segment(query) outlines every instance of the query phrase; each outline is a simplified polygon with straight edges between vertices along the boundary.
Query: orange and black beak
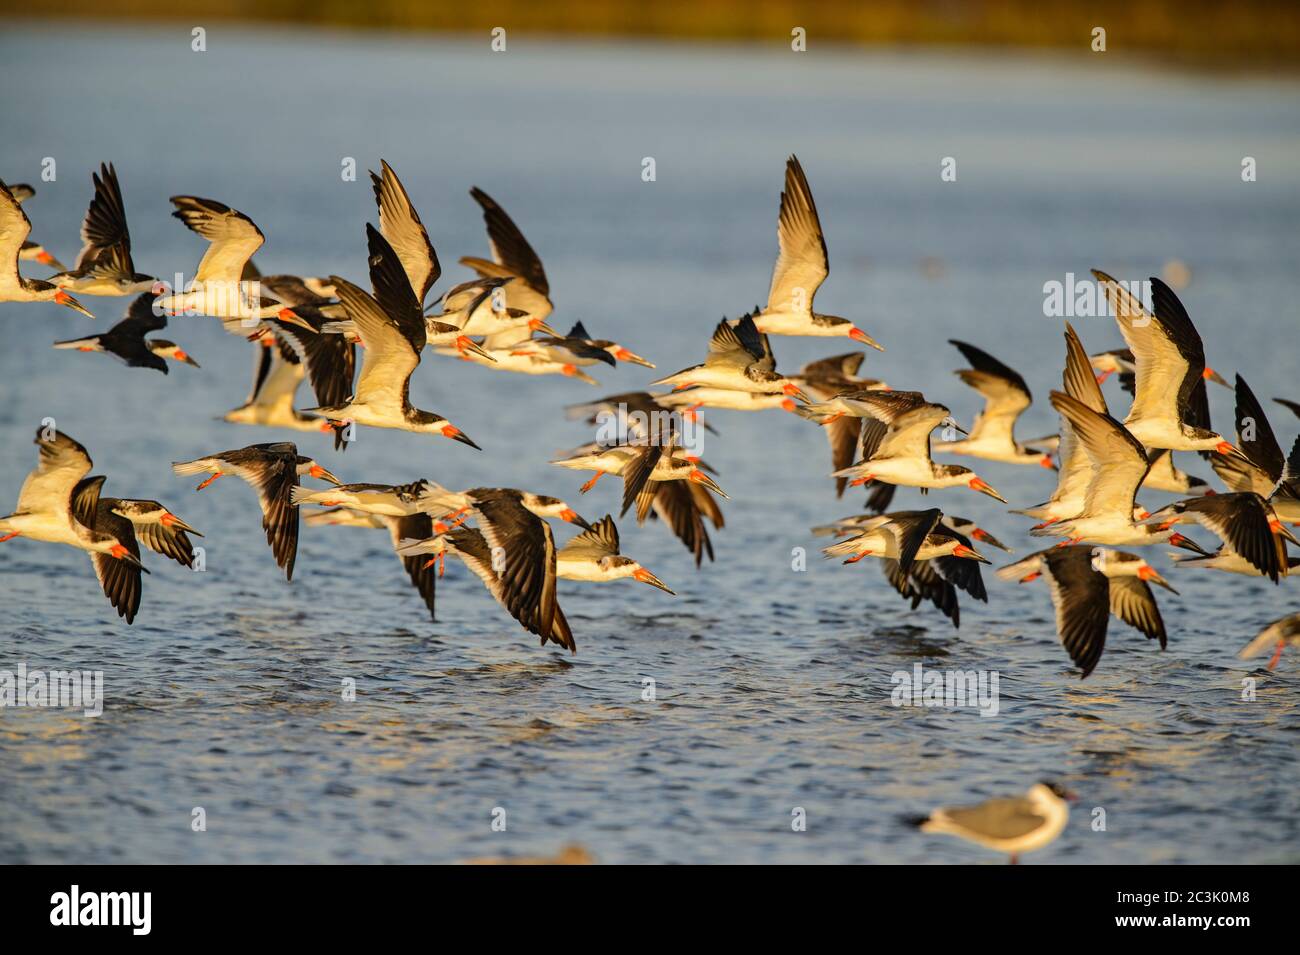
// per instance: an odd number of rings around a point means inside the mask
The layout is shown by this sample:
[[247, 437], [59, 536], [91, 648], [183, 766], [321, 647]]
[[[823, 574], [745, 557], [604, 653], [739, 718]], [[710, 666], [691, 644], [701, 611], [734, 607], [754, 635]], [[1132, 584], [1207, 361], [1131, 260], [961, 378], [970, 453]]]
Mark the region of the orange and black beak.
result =
[[1155, 584], [1164, 588], [1177, 595], [1178, 591], [1174, 588], [1153, 568], [1145, 564], [1138, 569], [1137, 575], [1139, 579]]
[[565, 521], [581, 527], [585, 530], [592, 530], [591, 525], [583, 518], [572, 509], [567, 507], [559, 513], [560, 518]]
[[313, 463], [308, 472], [311, 477], [329, 482], [336, 486], [341, 486], [342, 482], [328, 470], [318, 464]]
[[725, 493], [709, 475], [697, 467], [689, 473], [689, 480], [702, 485], [706, 488], [724, 499], [729, 500], [729, 496]]
[[93, 319], [94, 315], [80, 304], [79, 302], [64, 290], [60, 289], [56, 292], [53, 300], [58, 304], [71, 308], [89, 318]]
[[971, 478], [968, 484], [971, 488], [996, 499], [1003, 503], [1008, 503], [1006, 499], [999, 494], [994, 488], [982, 479], [977, 476]]
[[665, 585], [654, 575], [644, 568], [638, 568], [633, 575], [634, 579], [641, 582], [657, 588], [671, 595], [676, 596], [675, 592], [670, 589]]
[[281, 309], [277, 312], [276, 317], [279, 321], [298, 326], [314, 333], [318, 330], [310, 323], [299, 315], [291, 308], [286, 307]]
[[465, 444], [477, 450], [483, 450], [479, 446], [458, 428], [452, 425], [448, 424], [441, 429], [441, 434], [445, 437]]
[[847, 335], [854, 340], [860, 342], [880, 351], [884, 351], [883, 347], [863, 331], [855, 326], [851, 326]]

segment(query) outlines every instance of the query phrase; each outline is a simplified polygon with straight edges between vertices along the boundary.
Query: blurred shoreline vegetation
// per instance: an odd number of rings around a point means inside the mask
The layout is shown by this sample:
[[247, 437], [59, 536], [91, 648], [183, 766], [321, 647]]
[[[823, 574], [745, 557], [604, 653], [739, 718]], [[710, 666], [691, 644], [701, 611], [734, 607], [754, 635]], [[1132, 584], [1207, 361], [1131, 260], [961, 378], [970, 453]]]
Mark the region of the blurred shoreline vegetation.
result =
[[545, 35], [579, 37], [749, 41], [788, 45], [795, 26], [806, 30], [807, 47], [857, 45], [1055, 48], [1091, 52], [1094, 27], [1105, 28], [1107, 53], [1150, 55], [1201, 64], [1293, 69], [1300, 64], [1300, 4], [1283, 0], [945, 0], [571, 0], [562, 3], [542, 0], [368, 0], [95, 0], [49, 0], [38, 5], [0, 0], [0, 12], [8, 16], [168, 22], [187, 21], [193, 25], [234, 21], [457, 34], [478, 33], [504, 26], [509, 36]]

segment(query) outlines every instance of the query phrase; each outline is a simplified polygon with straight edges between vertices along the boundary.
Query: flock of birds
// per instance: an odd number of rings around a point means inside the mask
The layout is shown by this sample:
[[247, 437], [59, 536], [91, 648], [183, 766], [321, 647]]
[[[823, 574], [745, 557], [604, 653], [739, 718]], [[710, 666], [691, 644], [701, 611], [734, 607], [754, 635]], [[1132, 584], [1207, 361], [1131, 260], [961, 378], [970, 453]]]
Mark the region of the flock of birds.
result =
[[[956, 372], [985, 402], [968, 433], [956, 425], [947, 406], [860, 374], [864, 351], [829, 356], [788, 375], [777, 372], [769, 335], [848, 339], [884, 350], [848, 319], [815, 312], [812, 299], [830, 271], [820, 220], [802, 166], [788, 159], [778, 221], [779, 252], [766, 305], [715, 327], [703, 362], [652, 382], [667, 389], [628, 392], [573, 406], [571, 416], [618, 431], [558, 456], [556, 466], [593, 473], [583, 494], [604, 474], [623, 478], [622, 515], [660, 519], [701, 563], [714, 555], [708, 527], [724, 527], [717, 473], [687, 447], [686, 425], [705, 427], [699, 409], [789, 411], [826, 428], [837, 497], [850, 485], [868, 488], [867, 511], [812, 530], [838, 539], [823, 551], [848, 563], [877, 558], [891, 586], [914, 607], [928, 601], [958, 626], [958, 591], [987, 602], [975, 541], [1009, 551], [985, 529], [939, 509], [890, 510], [896, 487], [967, 488], [1006, 503], [994, 487], [968, 467], [934, 461], [934, 452], [1056, 470], [1057, 486], [1048, 501], [1012, 512], [1037, 520], [1031, 534], [1063, 540], [996, 571], [999, 578], [1023, 582], [1047, 578], [1061, 644], [1085, 678], [1100, 662], [1111, 614], [1166, 647], [1166, 631], [1150, 585], [1174, 589], [1144, 557], [1117, 548], [1172, 544], [1176, 564], [1281, 580], [1300, 562], [1286, 551], [1300, 518], [1300, 438], [1285, 455], [1247, 381], [1236, 377], [1236, 443], [1211, 430], [1206, 381], [1232, 387], [1207, 365], [1201, 339], [1173, 288], [1153, 277], [1149, 306], [1107, 274], [1094, 270], [1126, 346], [1090, 355], [1067, 323], [1063, 383], [1049, 398], [1060, 417], [1059, 436], [1018, 441], [1014, 426], [1032, 399], [1023, 376], [974, 344], [952, 341], [970, 367]], [[180, 290], [134, 270], [122, 193], [112, 164], [98, 171], [75, 266], [68, 270], [35, 241], [22, 204], [34, 190], [0, 182], [0, 301], [58, 303], [93, 318], [76, 295], [132, 297], [124, 319], [102, 334], [54, 343], [54, 348], [113, 354], [130, 366], [168, 372], [168, 361], [198, 364], [180, 345], [149, 335], [166, 327], [168, 315], [208, 315], [253, 344], [255, 375], [249, 399], [224, 416], [226, 422], [332, 434], [340, 452], [357, 426], [406, 430], [479, 446], [444, 415], [412, 406], [408, 386], [426, 348], [498, 371], [591, 379], [583, 369], [597, 363], [655, 365], [614, 341], [592, 338], [580, 322], [562, 336], [547, 323], [554, 306], [542, 261], [503, 208], [479, 188], [470, 191], [483, 213], [492, 257], [459, 260], [476, 274], [425, 306], [442, 269], [428, 234], [395, 171], [384, 161], [372, 179], [379, 227], [366, 224], [370, 291], [339, 276], [262, 275], [252, 261], [265, 239], [250, 217], [213, 199], [175, 195], [173, 215], [209, 243], [190, 284]], [[257, 491], [268, 545], [287, 579], [292, 579], [302, 506], [307, 523], [383, 529], [430, 614], [446, 554], [460, 558], [523, 629], [573, 652], [577, 642], [557, 598], [556, 578], [595, 582], [632, 579], [673, 594], [655, 575], [624, 554], [612, 514], [590, 524], [563, 500], [509, 487], [450, 490], [426, 478], [402, 485], [343, 482], [288, 441], [223, 451], [172, 465], [179, 475], [237, 476]], [[87, 550], [107, 598], [129, 624], [141, 606], [141, 545], [189, 567], [193, 563], [192, 527], [156, 500], [106, 497], [85, 447], [60, 430], [40, 427], [38, 467], [25, 479], [14, 512], [0, 520], [0, 541], [20, 536]], [[966, 836], [1014, 853], [1063, 823], [1061, 787], [1041, 783], [1022, 798], [929, 816], [922, 827]], [[1300, 644], [1300, 613], [1272, 623], [1240, 652], [1245, 657]], [[1175, 466], [1173, 452], [1199, 452], [1226, 486], [1219, 492]], [[1112, 415], [1101, 387], [1112, 374], [1134, 398], [1123, 421]], [[1182, 494], [1185, 498], [1151, 513], [1136, 502], [1143, 488]], [[1197, 523], [1222, 540], [1208, 551], [1175, 528]], [[549, 520], [576, 523], [582, 532], [557, 547]], [[58, 270], [45, 281], [23, 277], [19, 263], [30, 261]], [[315, 395], [315, 407], [295, 406], [304, 378]], [[1300, 405], [1276, 398], [1299, 416]]]

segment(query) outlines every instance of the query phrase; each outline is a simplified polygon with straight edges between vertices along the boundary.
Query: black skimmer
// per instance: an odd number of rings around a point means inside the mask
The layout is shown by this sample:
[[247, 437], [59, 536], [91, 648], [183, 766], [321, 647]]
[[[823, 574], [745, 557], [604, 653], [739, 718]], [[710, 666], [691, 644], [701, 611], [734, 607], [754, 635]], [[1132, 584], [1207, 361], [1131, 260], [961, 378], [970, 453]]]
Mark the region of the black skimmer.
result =
[[298, 485], [300, 476], [310, 476], [337, 485], [341, 483], [334, 475], [310, 458], [298, 454], [296, 446], [292, 442], [264, 443], [206, 456], [186, 462], [173, 462], [173, 471], [180, 475], [207, 473], [212, 475], [197, 486], [200, 491], [225, 474], [237, 475], [257, 491], [263, 516], [263, 528], [278, 565], [285, 571], [287, 580], [291, 580], [297, 549], [299, 522], [298, 510], [292, 503], [292, 489]]
[[704, 487], [697, 483], [688, 481], [654, 482], [654, 497], [652, 503], [652, 516], [662, 520], [673, 533], [694, 556], [696, 567], [700, 567], [704, 556], [713, 562], [714, 552], [705, 522], [705, 517], [718, 531], [726, 525], [719, 504]]
[[[544, 323], [554, 309], [549, 296], [549, 283], [541, 260], [513, 221], [495, 201], [478, 187], [472, 187], [470, 194], [482, 209], [492, 255], [492, 260], [466, 256], [459, 263], [472, 269], [485, 279], [502, 278], [512, 279], [507, 292], [507, 302], [510, 307], [526, 312], [535, 329], [550, 335], [556, 334]], [[468, 325], [466, 334], [488, 334], [477, 329], [471, 332]]]
[[[811, 362], [801, 368], [796, 378], [810, 396], [820, 402], [826, 402], [840, 394], [866, 390], [889, 390], [888, 384], [880, 380], [860, 377], [858, 373], [866, 353], [858, 351], [829, 357]], [[833, 414], [823, 421], [831, 451], [832, 471], [838, 471], [849, 466], [853, 463], [864, 419], [848, 414]], [[837, 498], [842, 496], [848, 481], [848, 477], [839, 477], [835, 479]], [[799, 410], [791, 404], [786, 410]], [[887, 501], [879, 510], [883, 511], [888, 505]], [[891, 489], [893, 485], [878, 485]], [[887, 494], [892, 500], [892, 489]]]
[[630, 578], [657, 588], [671, 595], [676, 595], [653, 574], [631, 558], [620, 555], [618, 530], [611, 515], [607, 515], [586, 530], [573, 537], [556, 553], [556, 573], [559, 578], [581, 581], [602, 582]]
[[167, 324], [166, 316], [155, 314], [152, 307], [155, 296], [146, 292], [134, 299], [128, 309], [125, 317], [105, 333], [71, 340], [56, 341], [52, 347], [56, 349], [71, 349], [84, 352], [102, 352], [114, 355], [131, 367], [146, 367], [168, 374], [167, 358], [197, 367], [198, 363], [176, 343], [162, 339], [145, 339], [146, 333], [163, 329]]
[[59, 286], [83, 294], [106, 296], [126, 296], [155, 290], [158, 281], [153, 277], [136, 272], [131, 255], [131, 245], [122, 196], [116, 173], [112, 164], [101, 164], [100, 174], [92, 173], [94, 193], [81, 228], [82, 247], [73, 269], [53, 276], [50, 281]]
[[464, 348], [459, 343], [452, 347], [445, 346], [437, 348], [438, 354], [453, 355], [497, 371], [534, 375], [560, 375], [578, 380], [591, 385], [599, 385], [599, 381], [589, 375], [565, 356], [554, 357], [549, 349], [535, 347], [531, 339], [515, 341], [513, 334], [505, 345], [492, 337], [486, 338], [480, 347], [471, 342], [472, 347]]
[[1015, 422], [1031, 404], [1032, 395], [1022, 376], [986, 352], [965, 342], [949, 340], [973, 367], [955, 372], [963, 382], [985, 397], [985, 407], [977, 416], [965, 440], [933, 443], [931, 450], [971, 456], [1004, 463], [1055, 467], [1050, 456], [1032, 449], [1014, 438]]
[[173, 196], [170, 200], [175, 207], [172, 215], [209, 243], [188, 288], [159, 296], [154, 305], [155, 309], [173, 314], [197, 314], [221, 318], [228, 331], [245, 334], [247, 329], [240, 326], [262, 319], [277, 317], [285, 321], [294, 321], [297, 315], [283, 303], [262, 295], [258, 279], [245, 279], [245, 271], [252, 257], [265, 241], [264, 234], [248, 216], [218, 201], [192, 196]]
[[409, 540], [398, 546], [400, 556], [429, 555], [430, 565], [449, 551], [457, 556], [478, 576], [495, 599], [528, 631], [539, 636], [543, 646], [550, 641], [576, 654], [576, 644], [570, 626], [556, 598], [556, 548], [549, 525], [524, 505], [519, 492], [513, 489], [481, 488], [470, 491], [470, 511], [478, 527], [452, 527], [427, 540]]
[[[960, 628], [960, 614], [957, 590], [963, 590], [975, 599], [987, 603], [988, 597], [977, 560], [964, 559], [963, 555], [954, 554], [926, 560], [916, 558], [906, 572], [899, 561], [887, 558], [880, 562], [886, 578], [899, 594], [910, 601], [914, 611], [923, 600], [928, 600], [950, 620], [955, 628]], [[951, 532], [963, 549], [970, 550], [970, 539], [959, 532], [952, 531], [952, 523], [945, 514], [940, 523]]]
[[[25, 240], [21, 246], [18, 258], [22, 261], [34, 261], [58, 272], [64, 271], [66, 267], [39, 243], [31, 240]], [[35, 195], [35, 191], [29, 184], [23, 183], [9, 184], [9, 190], [16, 202], [21, 203]]]
[[1044, 575], [1049, 582], [1059, 638], [1072, 661], [1081, 671], [1081, 678], [1086, 678], [1096, 666], [1104, 649], [1110, 613], [1151, 639], [1157, 639], [1162, 650], [1166, 648], [1167, 638], [1165, 628], [1149, 584], [1154, 583], [1176, 593], [1164, 578], [1142, 558], [1134, 554], [1085, 545], [1049, 547], [995, 571], [1000, 579], [1028, 582]]
[[1274, 652], [1266, 668], [1271, 671], [1275, 668], [1286, 646], [1300, 647], [1300, 613], [1294, 613], [1273, 622], [1248, 643], [1237, 655], [1242, 659], [1248, 659], [1261, 653], [1270, 647], [1274, 647]]
[[31, 231], [31, 223], [8, 187], [0, 180], [0, 301], [29, 302], [53, 302], [73, 309], [90, 318], [95, 317], [67, 292], [50, 282], [25, 278], [20, 272], [18, 266], [20, 252]]
[[607, 445], [592, 443], [564, 453], [550, 463], [561, 468], [595, 472], [595, 476], [580, 488], [581, 494], [589, 491], [603, 474], [622, 476], [624, 480], [624, 514], [635, 499], [645, 491], [645, 499], [638, 503], [639, 521], [644, 521], [655, 489], [646, 490], [646, 484], [673, 481], [690, 481], [701, 485], [724, 499], [729, 497], [700, 465], [699, 459], [674, 445], [662, 445], [652, 442]]
[[[394, 552], [403, 540], [426, 540], [434, 534], [433, 521], [427, 514], [417, 513], [399, 516], [380, 514], [344, 507], [335, 507], [330, 509], [305, 514], [302, 519], [309, 525], [331, 525], [388, 529]], [[432, 619], [436, 619], [435, 613], [437, 569], [422, 555], [403, 556], [399, 552], [398, 557], [412, 585], [423, 599]]]
[[864, 523], [857, 534], [823, 548], [826, 558], [845, 557], [844, 563], [854, 563], [868, 556], [897, 561], [899, 574], [909, 575], [915, 561], [949, 557], [989, 563], [987, 559], [971, 546], [967, 538], [946, 528], [941, 522], [942, 512], [936, 508], [923, 511], [894, 512], [878, 516]]
[[405, 485], [391, 485], [371, 483], [338, 484], [326, 489], [319, 490], [296, 486], [291, 491], [291, 500], [295, 505], [308, 504], [325, 508], [344, 507], [351, 511], [371, 514], [382, 517], [404, 517], [422, 512], [422, 496], [430, 487], [430, 481], [422, 479]]
[[1069, 815], [1069, 803], [1077, 798], [1057, 783], [1041, 782], [1031, 787], [1022, 797], [995, 798], [973, 806], [941, 808], [926, 816], [906, 820], [923, 832], [949, 834], [1008, 855], [1012, 864], [1016, 863], [1020, 854], [1042, 848], [1054, 841], [1066, 827]]
[[1146, 520], [1164, 530], [1178, 523], [1199, 523], [1225, 542], [1216, 553], [1192, 558], [1173, 555], [1179, 565], [1206, 567], [1253, 576], [1266, 576], [1276, 584], [1299, 560], [1288, 559], [1286, 541], [1300, 545], [1300, 541], [1285, 527], [1268, 501], [1254, 492], [1247, 491], [1194, 498], [1174, 503], [1151, 514]]
[[855, 486], [869, 481], [928, 489], [965, 486], [1006, 503], [1005, 499], [990, 485], [968, 468], [954, 465], [936, 464], [930, 456], [930, 435], [933, 430], [952, 421], [949, 409], [944, 405], [928, 402], [920, 392], [886, 391], [864, 391], [838, 397], [827, 403], [809, 405], [807, 411], [839, 413], [838, 407], [848, 407], [848, 413], [874, 420], [864, 423], [860, 437], [859, 462], [833, 473], [832, 477], [848, 477]]
[[[99, 505], [106, 508], [114, 515], [128, 520], [133, 527], [137, 539], [151, 550], [189, 568], [193, 566], [193, 547], [188, 535], [204, 536], [156, 500], [99, 497]], [[102, 483], [105, 479], [101, 477], [87, 479]]]
[[588, 366], [602, 361], [614, 368], [619, 360], [653, 369], [657, 366], [614, 341], [594, 338], [589, 334], [582, 322], [577, 322], [565, 336], [540, 336], [532, 338], [528, 343], [533, 349], [541, 352], [554, 361], [583, 366]]
[[[353, 392], [356, 363], [356, 346], [344, 337], [322, 333], [329, 322], [319, 309], [309, 306], [299, 306], [296, 311], [297, 321], [290, 322], [274, 319], [267, 320], [266, 325], [281, 346], [279, 353], [285, 362], [299, 365], [310, 384], [320, 407], [335, 407], [346, 403]], [[333, 430], [335, 450], [346, 450], [343, 428], [328, 422], [322, 430]]]
[[[370, 173], [380, 220], [379, 231], [398, 257], [421, 309], [431, 287], [441, 277], [441, 266], [427, 232], [403, 185], [390, 165], [381, 159], [381, 174]], [[463, 322], [443, 322], [440, 316], [426, 317], [426, 341], [430, 346], [453, 345], [462, 357], [467, 351], [486, 356], [479, 345], [463, 334], [460, 326]], [[330, 331], [344, 330], [330, 327]]]
[[94, 464], [83, 445], [66, 435], [42, 426], [36, 429], [35, 442], [39, 447], [38, 466], [24, 481], [14, 512], [0, 519], [0, 542], [22, 536], [37, 541], [64, 544], [88, 552], [105, 593], [119, 613], [131, 624], [139, 606], [141, 562], [131, 522], [98, 507], [98, 491], [102, 479], [84, 480]]
[[1236, 398], [1235, 415], [1238, 445], [1243, 454], [1231, 457], [1214, 452], [1210, 457], [1212, 467], [1230, 490], [1235, 492], [1252, 491], [1269, 500], [1282, 520], [1294, 524], [1300, 523], [1300, 439], [1294, 445], [1289, 459], [1283, 452], [1260, 403], [1244, 379], [1238, 374], [1235, 389]]
[[1132, 436], [1147, 448], [1192, 451], [1216, 451], [1235, 456], [1240, 452], [1208, 426], [1208, 401], [1205, 395], [1206, 363], [1201, 339], [1177, 295], [1161, 280], [1152, 276], [1152, 308], [1149, 312], [1118, 282], [1100, 270], [1093, 270], [1114, 312], [1119, 328], [1136, 360], [1136, 394], [1124, 424]]
[[877, 342], [847, 319], [815, 312], [813, 308], [814, 295], [830, 273], [825, 241], [815, 204], [805, 175], [797, 158], [792, 155], [787, 160], [784, 189], [781, 195], [778, 228], [779, 253], [774, 269], [766, 307], [754, 314], [753, 319], [758, 331], [769, 334], [826, 337], [848, 337], [879, 350], [884, 350]]
[[[1086, 450], [1071, 427], [1068, 419], [1062, 414], [1057, 451], [1058, 467], [1057, 487], [1047, 502], [1033, 507], [1014, 511], [1050, 524], [1079, 514], [1083, 508], [1085, 495], [1092, 476], [1092, 462]], [[1075, 330], [1068, 322], [1064, 334], [1066, 345], [1066, 356], [1063, 378], [1063, 391], [1098, 414], [1108, 414], [1107, 405], [1097, 381], [1090, 369], [1089, 359]]]
[[[481, 277], [450, 288], [441, 299], [439, 312], [430, 314], [426, 319], [431, 323], [438, 321], [445, 327], [456, 327], [462, 336], [491, 337], [494, 350], [502, 350], [527, 341], [534, 332], [554, 337], [559, 335], [544, 319], [536, 317], [526, 309], [513, 307], [508, 300], [512, 291], [518, 296], [524, 287], [522, 280], [508, 276]], [[456, 339], [447, 340], [444, 336], [438, 343], [443, 346], [456, 345], [462, 357], [466, 357], [464, 343]]]
[[[585, 530], [592, 526], [564, 501], [558, 498], [512, 488], [475, 488], [462, 491], [454, 491], [432, 481], [422, 480], [423, 488], [419, 495], [420, 510], [431, 515], [436, 520], [457, 518], [473, 509], [475, 501], [482, 496], [508, 496], [518, 500], [522, 507], [538, 518], [558, 519], [578, 526]], [[435, 526], [435, 532], [443, 532]]]
[[72, 505], [75, 518], [97, 532], [110, 535], [122, 542], [135, 562], [121, 560], [102, 553], [93, 554], [92, 559], [103, 591], [119, 614], [131, 625], [138, 610], [142, 594], [141, 572], [149, 572], [139, 564], [139, 542], [187, 568], [193, 566], [193, 548], [187, 534], [203, 536], [156, 501], [102, 497], [103, 475], [83, 479], [74, 487]]
[[332, 433], [336, 435], [336, 448], [343, 432], [325, 418], [300, 411], [294, 405], [296, 393], [305, 376], [303, 364], [298, 354], [269, 328], [265, 328], [254, 343], [255, 355], [253, 386], [245, 403], [222, 416], [222, 420], [233, 423], [284, 428], [298, 431]]
[[682, 390], [675, 390], [658, 397], [658, 403], [667, 408], [692, 413], [703, 407], [741, 411], [759, 411], [777, 409], [797, 413], [798, 406], [793, 399], [782, 393], [771, 394], [760, 392], [739, 391], [725, 388], [701, 386], [692, 386]]
[[1034, 536], [1061, 536], [1076, 544], [1083, 542], [1107, 545], [1143, 545], [1165, 542], [1205, 554], [1196, 544], [1179, 534], [1135, 520], [1142, 512], [1136, 505], [1136, 495], [1150, 467], [1147, 451], [1124, 426], [1107, 414], [1094, 410], [1078, 399], [1059, 391], [1052, 391], [1051, 402], [1067, 421], [1072, 433], [1087, 453], [1092, 469], [1081, 509], [1075, 515], [1053, 522], [1037, 525], [1029, 532]]
[[[1102, 352], [1089, 356], [1092, 367], [1098, 372], [1097, 379], [1099, 385], [1104, 383], [1111, 375], [1118, 373], [1122, 390], [1135, 396], [1137, 363], [1132, 351], [1126, 347]], [[1202, 375], [1208, 381], [1212, 381], [1225, 387], [1231, 387], [1221, 374], [1207, 366]]]
[[[971, 519], [943, 513], [940, 522], [947, 529], [990, 545], [1008, 553], [1013, 553], [1012, 549], [1008, 547], [987, 531], [980, 527]], [[878, 523], [882, 515], [875, 513], [867, 513], [839, 519], [831, 524], [814, 527], [811, 532], [818, 536], [843, 536], [858, 533], [866, 526]]]
[[370, 172], [379, 218], [379, 230], [396, 254], [399, 260], [421, 309], [430, 288], [441, 275], [440, 263], [426, 230], [403, 185], [389, 164], [381, 158], [381, 174]]
[[734, 325], [724, 320], [717, 325], [710, 341], [709, 353], [704, 363], [687, 368], [651, 383], [683, 389], [693, 384], [748, 392], [781, 393], [808, 400], [794, 379], [776, 373], [774, 359], [766, 337], [756, 329], [752, 316], [746, 315]]
[[410, 377], [419, 363], [427, 338], [423, 314], [395, 253], [382, 235], [367, 223], [371, 276], [375, 297], [336, 275], [329, 277], [365, 345], [362, 367], [354, 394], [344, 403], [310, 409], [337, 421], [430, 434], [438, 434], [478, 449], [478, 445], [443, 416], [414, 407], [409, 400]]

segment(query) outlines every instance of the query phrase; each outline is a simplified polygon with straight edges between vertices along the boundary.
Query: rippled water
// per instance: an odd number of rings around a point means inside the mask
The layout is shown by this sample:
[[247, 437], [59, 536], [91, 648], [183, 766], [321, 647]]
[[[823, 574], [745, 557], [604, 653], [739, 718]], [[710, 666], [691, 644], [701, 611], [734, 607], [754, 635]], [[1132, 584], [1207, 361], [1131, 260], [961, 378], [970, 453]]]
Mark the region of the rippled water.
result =
[[[33, 460], [32, 429], [46, 415], [87, 445], [114, 493], [159, 498], [206, 533], [207, 572], [195, 575], [155, 558], [135, 626], [112, 617], [83, 555], [19, 540], [0, 546], [5, 633], [0, 667], [103, 669], [106, 712], [95, 720], [61, 710], [0, 709], [0, 859], [7, 861], [445, 861], [586, 847], [599, 861], [1001, 861], [987, 852], [900, 827], [896, 816], [1060, 777], [1083, 797], [1062, 839], [1034, 859], [1064, 862], [1297, 861], [1297, 658], [1269, 675], [1233, 655], [1266, 622], [1298, 607], [1294, 585], [1171, 570], [1183, 597], [1159, 594], [1171, 640], [1163, 655], [1117, 623], [1098, 671], [1080, 684], [1057, 645], [1046, 587], [989, 583], [989, 606], [964, 599], [959, 632], [932, 611], [909, 612], [872, 565], [822, 564], [806, 529], [859, 506], [834, 499], [821, 432], [791, 415], [718, 413], [705, 452], [731, 496], [714, 563], [699, 571], [662, 527], [623, 525], [624, 547], [680, 593], [676, 600], [644, 586], [562, 584], [561, 597], [580, 645], [576, 658], [538, 648], [457, 564], [449, 567], [432, 625], [378, 531], [305, 527], [293, 585], [276, 575], [249, 488], [226, 481], [197, 496], [168, 462], [281, 436], [213, 420], [246, 394], [249, 348], [203, 320], [177, 320], [168, 332], [203, 363], [162, 375], [47, 347], [91, 324], [55, 306], [0, 306], [7, 341], [0, 353], [0, 487], [10, 503]], [[820, 204], [833, 266], [818, 306], [854, 318], [889, 348], [864, 369], [948, 403], [966, 421], [977, 403], [949, 372], [961, 364], [947, 337], [977, 342], [1021, 370], [1040, 399], [1059, 381], [1061, 325], [1042, 316], [1042, 283], [1099, 265], [1120, 276], [1148, 276], [1176, 257], [1194, 269], [1185, 299], [1217, 369], [1244, 372], [1260, 396], [1300, 397], [1294, 378], [1300, 181], [1297, 84], [1140, 70], [1118, 60], [591, 45], [512, 40], [505, 55], [476, 38], [453, 42], [209, 27], [207, 53], [192, 53], [188, 24], [167, 30], [9, 27], [0, 36], [0, 176], [40, 187], [28, 208], [40, 240], [70, 261], [94, 163], [113, 159], [122, 178], [138, 268], [160, 274], [192, 269], [202, 244], [168, 216], [170, 193], [212, 195], [252, 215], [269, 238], [257, 261], [267, 270], [365, 277], [363, 222], [375, 216], [364, 169], [388, 158], [405, 180], [453, 281], [458, 256], [486, 251], [470, 184], [485, 187], [512, 213], [546, 261], [561, 327], [576, 318], [673, 370], [699, 360], [710, 325], [766, 296], [783, 159], [798, 152]], [[560, 407], [604, 392], [574, 381], [493, 374], [430, 356], [412, 384], [416, 404], [447, 413], [487, 450], [369, 429], [345, 456], [311, 434], [297, 439], [346, 480], [513, 484], [578, 499], [579, 476], [547, 466], [551, 453], [587, 439]], [[891, 673], [915, 664], [998, 671], [1001, 712], [891, 707]], [[1028, 522], [963, 489], [928, 500], [978, 520], [1023, 554]], [[1021, 506], [1048, 496], [1048, 473], [987, 463], [980, 473]], [[813, 340], [776, 340], [783, 367], [845, 349]], [[591, 519], [617, 507], [617, 485], [603, 482], [578, 505]], [[1112, 321], [1078, 321], [1092, 350], [1119, 344]], [[597, 371], [609, 393], [644, 385], [644, 369]], [[1056, 421], [1041, 399], [1023, 420], [1021, 435], [1050, 434]], [[1216, 421], [1229, 427], [1231, 393], [1211, 386]], [[1299, 422], [1270, 404], [1275, 430], [1289, 444]], [[57, 159], [58, 182], [38, 183], [42, 157]], [[103, 330], [122, 300], [95, 299]], [[943, 156], [957, 159], [957, 183], [938, 181]], [[1242, 156], [1258, 160], [1258, 182], [1240, 181]], [[342, 158], [356, 158], [361, 181], [341, 181]], [[812, 551], [806, 572], [790, 569], [794, 547]], [[1244, 677], [1259, 677], [1257, 701], [1240, 700]], [[494, 807], [507, 810], [507, 832], [490, 831]], [[807, 832], [791, 831], [792, 808], [805, 808]], [[657, 182], [640, 179], [645, 156], [656, 158]], [[1106, 832], [1088, 825], [1094, 806], [1106, 809]], [[190, 830], [196, 806], [207, 811], [207, 832]], [[644, 677], [656, 680], [658, 701], [641, 700]], [[357, 702], [341, 701], [343, 679], [356, 680]]]

